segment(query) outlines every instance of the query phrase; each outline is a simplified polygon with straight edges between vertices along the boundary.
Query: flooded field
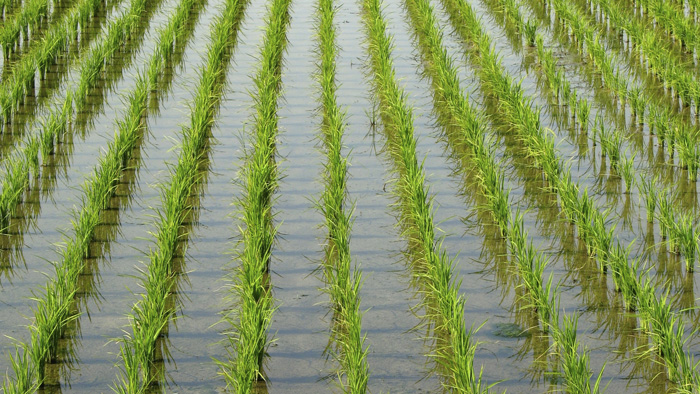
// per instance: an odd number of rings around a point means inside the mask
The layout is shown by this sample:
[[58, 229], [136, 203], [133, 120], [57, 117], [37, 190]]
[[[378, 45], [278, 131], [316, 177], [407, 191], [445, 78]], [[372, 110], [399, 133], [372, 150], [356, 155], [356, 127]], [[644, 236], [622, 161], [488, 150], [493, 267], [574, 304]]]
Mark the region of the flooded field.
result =
[[0, 309], [3, 392], [285, 393], [360, 392], [387, 393], [445, 392], [698, 393], [700, 354], [697, 269], [700, 246], [697, 177], [700, 164], [700, 33], [697, 1], [633, 0], [361, 0], [350, 2], [331, 0], [0, 0], [0, 132]]

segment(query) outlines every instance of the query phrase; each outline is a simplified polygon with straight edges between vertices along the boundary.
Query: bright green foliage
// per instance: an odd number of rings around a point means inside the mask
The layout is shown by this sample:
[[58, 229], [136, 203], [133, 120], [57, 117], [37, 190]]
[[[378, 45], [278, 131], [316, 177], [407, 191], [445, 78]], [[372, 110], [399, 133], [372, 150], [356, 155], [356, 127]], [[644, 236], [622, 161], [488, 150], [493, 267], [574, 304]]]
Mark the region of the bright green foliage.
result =
[[337, 374], [341, 386], [346, 393], [366, 393], [369, 376], [369, 370], [366, 359], [367, 351], [361, 331], [360, 288], [361, 274], [358, 270], [351, 271], [350, 239], [351, 215], [346, 208], [347, 193], [346, 188], [347, 172], [347, 160], [342, 153], [342, 140], [345, 122], [344, 113], [337, 103], [336, 67], [337, 45], [335, 41], [336, 31], [334, 24], [335, 11], [332, 0], [320, 0], [317, 10], [318, 38], [320, 63], [317, 76], [320, 87], [320, 110], [322, 114], [321, 139], [325, 148], [327, 159], [324, 175], [326, 187], [318, 206], [325, 216], [328, 233], [325, 248], [325, 257], [322, 267], [327, 285], [324, 291], [330, 295], [333, 315], [333, 326], [331, 330], [331, 336], [333, 356], [339, 363]]
[[254, 97], [255, 109], [252, 150], [246, 158], [242, 172], [243, 196], [237, 201], [243, 225], [240, 229], [242, 250], [238, 251], [237, 260], [241, 261], [232, 279], [231, 295], [238, 304], [237, 309], [223, 317], [233, 328], [228, 334], [230, 361], [216, 360], [229, 387], [238, 393], [249, 393], [255, 381], [264, 379], [263, 362], [268, 343], [267, 332], [274, 309], [274, 302], [271, 292], [270, 273], [270, 262], [276, 231], [273, 221], [273, 195], [277, 187], [276, 138], [278, 131], [277, 105], [281, 82], [282, 59], [287, 43], [286, 31], [290, 20], [289, 9], [291, 0], [274, 0], [269, 7], [264, 41], [260, 50], [261, 65], [254, 79], [257, 91]]

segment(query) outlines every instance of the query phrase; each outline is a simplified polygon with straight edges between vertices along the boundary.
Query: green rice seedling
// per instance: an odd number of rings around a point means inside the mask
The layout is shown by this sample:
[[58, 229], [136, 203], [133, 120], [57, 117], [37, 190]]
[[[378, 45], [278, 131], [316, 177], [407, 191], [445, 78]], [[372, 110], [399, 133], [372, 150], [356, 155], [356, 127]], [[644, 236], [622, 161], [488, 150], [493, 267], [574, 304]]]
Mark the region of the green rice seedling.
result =
[[677, 234], [679, 248], [686, 264], [686, 268], [688, 272], [694, 272], [696, 259], [698, 254], [698, 246], [699, 236], [697, 230], [696, 232], [693, 216], [689, 214], [684, 214], [679, 216], [677, 221], [674, 224], [674, 228], [673, 232]]
[[17, 384], [12, 386], [5, 381], [4, 380], [1, 387], [3, 392], [9, 394], [18, 394], [36, 391], [40, 386], [36, 383], [36, 376], [37, 372], [35, 368], [30, 362], [30, 350], [21, 344], [16, 347], [14, 355], [10, 353], [10, 367], [17, 375], [15, 376]]
[[672, 133], [675, 137], [676, 145], [681, 165], [688, 171], [688, 176], [691, 181], [696, 181], [698, 176], [698, 168], [700, 165], [700, 147], [697, 143], [700, 131], [696, 130], [692, 131], [685, 128], [675, 128]]
[[577, 111], [578, 119], [580, 126], [582, 132], [587, 133], [591, 107], [589, 101], [582, 98], [578, 100]]
[[630, 194], [633, 183], [635, 183], [635, 175], [636, 171], [634, 167], [634, 159], [637, 154], [633, 154], [631, 158], [624, 156], [619, 166], [619, 171], [625, 183], [626, 188], [625, 193]]
[[640, 198], [643, 198], [647, 213], [647, 222], [652, 223], [654, 219], [657, 204], [658, 194], [656, 187], [658, 181], [658, 177], [650, 177], [641, 177], [641, 182], [638, 183], [641, 193]]
[[537, 45], [536, 44], [537, 30], [537, 26], [534, 22], [529, 21], [525, 23], [524, 22], [523, 28], [524, 32], [528, 45], [533, 46]]

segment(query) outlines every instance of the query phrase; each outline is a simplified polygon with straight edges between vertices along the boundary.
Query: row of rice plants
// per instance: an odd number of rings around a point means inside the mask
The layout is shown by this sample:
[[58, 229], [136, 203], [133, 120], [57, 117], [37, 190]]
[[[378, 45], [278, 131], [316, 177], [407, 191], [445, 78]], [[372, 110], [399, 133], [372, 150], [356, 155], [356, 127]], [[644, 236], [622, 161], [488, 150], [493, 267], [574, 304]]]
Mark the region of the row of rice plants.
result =
[[673, 201], [673, 194], [666, 188], [657, 187], [657, 178], [648, 177], [638, 180], [647, 212], [647, 220], [651, 223], [655, 218], [658, 222], [662, 239], [668, 247], [671, 252], [682, 256], [685, 262], [687, 272], [694, 272], [697, 259], [700, 254], [700, 230], [691, 212], [682, 213]]
[[680, 98], [685, 107], [695, 104], [696, 112], [700, 112], [700, 82], [694, 72], [684, 69], [679, 60], [668, 47], [664, 41], [654, 29], [650, 29], [631, 15], [622, 7], [611, 1], [590, 0], [590, 4], [599, 7], [609, 18], [608, 24], [618, 31], [625, 31], [640, 53], [646, 58], [648, 70], [663, 83], [664, 88], [671, 89], [676, 98]]
[[[29, 343], [20, 343], [14, 356], [10, 356], [14, 377], [7, 375], [3, 384], [3, 392], [8, 393], [21, 393], [32, 391], [43, 383], [46, 363], [55, 362], [58, 358], [59, 341], [62, 337], [67, 324], [79, 317], [79, 312], [74, 306], [75, 297], [79, 287], [78, 277], [84, 270], [84, 260], [89, 254], [89, 245], [103, 210], [109, 206], [110, 199], [129, 161], [131, 153], [141, 141], [145, 123], [144, 117], [148, 108], [148, 97], [153, 87], [145, 76], [139, 75], [135, 89], [127, 96], [130, 104], [123, 120], [118, 123], [115, 138], [109, 145], [105, 154], [101, 156], [91, 178], [83, 184], [83, 205], [76, 213], [73, 238], [68, 241], [62, 252], [63, 260], [61, 264], [55, 264], [56, 274], [42, 290], [42, 296], [37, 295], [37, 305], [34, 309], [35, 319], [30, 327], [31, 337]], [[149, 73], [162, 72], [163, 59], [170, 58], [173, 45], [189, 16], [189, 12], [195, 0], [189, 0], [181, 3], [167, 28], [162, 31], [156, 49], [148, 68]]]
[[[140, 281], [144, 292], [133, 307], [129, 319], [130, 332], [120, 339], [120, 371], [113, 389], [120, 393], [144, 393], [153, 385], [158, 385], [165, 378], [156, 366], [159, 343], [176, 311], [176, 302], [171, 302], [178, 287], [178, 279], [181, 274], [174, 266], [173, 262], [176, 255], [182, 256], [186, 247], [186, 222], [192, 216], [202, 183], [202, 172], [207, 170], [211, 127], [217, 114], [226, 82], [226, 77], [247, 3], [236, 0], [227, 0], [221, 14], [215, 20], [207, 50], [206, 61], [200, 72], [200, 80], [195, 92], [189, 126], [182, 128], [182, 140], [177, 163], [171, 170], [169, 182], [162, 186], [161, 206], [156, 213], [155, 247], [149, 252], [149, 263]], [[143, 79], [151, 81], [159, 68], [159, 60], [154, 60]], [[183, 25], [188, 21], [187, 13], [178, 13], [176, 20]], [[174, 38], [182, 26], [174, 26], [165, 35]]]
[[425, 175], [422, 164], [417, 160], [412, 110], [407, 101], [405, 91], [397, 84], [391, 53], [393, 38], [387, 34], [387, 26], [378, 0], [364, 0], [362, 4], [362, 11], [374, 94], [378, 102], [387, 142], [387, 149], [398, 177], [394, 191], [398, 200], [399, 227], [408, 241], [408, 257], [411, 270], [423, 299], [421, 305], [425, 310], [425, 319], [432, 332], [428, 333], [434, 343], [434, 353], [430, 356], [435, 359], [443, 379], [443, 386], [455, 391], [477, 393], [488, 392], [491, 386], [482, 381], [481, 374], [476, 374], [474, 368], [474, 357], [477, 345], [472, 338], [474, 328], [466, 328], [464, 318], [464, 298], [459, 293], [461, 282], [454, 274], [454, 266], [435, 234], [431, 198], [424, 185]]
[[0, 44], [3, 48], [3, 59], [5, 63], [18, 44], [22, 32], [26, 41], [29, 39], [28, 34], [30, 28], [35, 28], [42, 18], [47, 17], [49, 7], [48, 0], [33, 0], [23, 5], [21, 11], [13, 15], [11, 19], [5, 19], [0, 27]]
[[78, 35], [78, 27], [84, 27], [102, 5], [102, 0], [81, 0], [74, 5], [70, 13], [65, 16], [61, 21], [56, 21], [41, 41], [41, 45], [35, 47], [12, 66], [12, 72], [9, 78], [0, 83], [0, 124], [7, 124], [12, 121], [13, 115], [17, 113], [20, 105], [25, 101], [26, 97], [34, 92], [37, 71], [42, 82], [43, 81], [48, 67], [52, 63], [68, 49], [69, 45]]
[[[533, 44], [536, 49], [535, 54], [549, 88], [554, 94], [555, 105], [564, 105], [570, 113], [573, 120], [578, 123], [578, 127], [581, 133], [589, 136], [594, 146], [599, 143], [601, 147], [601, 156], [610, 158], [612, 168], [624, 179], [627, 193], [631, 193], [631, 188], [635, 182], [634, 165], [633, 160], [625, 156], [621, 151], [624, 138], [619, 129], [607, 129], [599, 112], [596, 116], [591, 128], [592, 134], [588, 133], [590, 122], [590, 116], [592, 105], [585, 97], [580, 97], [576, 89], [572, 87], [564, 72], [558, 66], [551, 49], [544, 46], [544, 38], [536, 32], [537, 23], [526, 20], [521, 16], [517, 18], [510, 17], [509, 21], [516, 24], [516, 29], [522, 35], [526, 35], [524, 26], [533, 26], [535, 37]], [[519, 13], [519, 9], [517, 4], [507, 8]], [[504, 3], [511, 3], [515, 0], [505, 0]]]
[[[687, 214], [682, 214], [669, 200], [668, 192], [659, 190], [653, 180], [649, 179], [636, 178], [632, 160], [621, 153], [621, 142], [624, 138], [619, 129], [605, 129], [602, 119], [596, 117], [592, 138], [595, 145], [596, 133], [600, 140], [602, 155], [610, 157], [613, 168], [624, 178], [628, 194], [633, 183], [639, 185], [641, 194], [645, 200], [648, 222], [653, 221], [657, 204], [661, 209], [657, 216], [660, 224], [662, 239], [668, 239], [671, 251], [682, 255], [686, 263], [686, 268], [689, 272], [693, 272], [698, 251], [698, 242], [700, 235], [691, 217]], [[561, 86], [568, 91], [570, 96], [576, 97], [577, 93], [566, 81], [564, 74], [555, 67], [555, 63], [551, 50], [544, 48], [542, 37], [538, 36], [537, 43], [537, 53], [548, 77], [556, 87]], [[579, 115], [579, 120], [583, 119], [587, 120], [587, 114], [591, 105], [583, 98], [570, 104]], [[699, 162], [693, 159], [694, 164]]]
[[691, 390], [698, 378], [691, 357], [683, 351], [684, 338], [683, 322], [679, 315], [671, 311], [666, 297], [658, 298], [648, 278], [640, 272], [638, 258], [629, 265], [629, 251], [613, 241], [614, 226], [608, 229], [606, 213], [598, 212], [586, 189], [581, 196], [579, 186], [571, 180], [570, 171], [562, 167], [553, 147], [552, 139], [545, 136], [539, 126], [539, 118], [530, 108], [528, 99], [523, 98], [521, 89], [504, 75], [500, 63], [470, 6], [462, 0], [443, 0], [456, 31], [468, 42], [474, 42], [476, 51], [471, 57], [480, 65], [479, 71], [487, 88], [500, 98], [501, 107], [509, 118], [514, 130], [518, 132], [526, 147], [529, 156], [533, 158], [537, 167], [541, 169], [549, 183], [547, 188], [557, 193], [562, 210], [570, 221], [578, 227], [580, 237], [586, 245], [590, 254], [597, 256], [603, 273], [609, 267], [612, 271], [616, 288], [622, 295], [628, 309], [641, 311], [640, 317], [646, 324], [646, 329], [652, 337], [658, 353], [665, 361], [669, 378], [683, 390]]
[[342, 151], [343, 145], [342, 140], [346, 121], [344, 112], [337, 102], [336, 62], [337, 54], [336, 31], [334, 20], [336, 13], [333, 0], [320, 0], [317, 7], [316, 15], [318, 27], [318, 53], [320, 60], [317, 73], [317, 80], [320, 86], [320, 93], [322, 121], [320, 139], [323, 143], [327, 158], [324, 175], [325, 189], [317, 206], [324, 214], [326, 228], [328, 232], [324, 246], [325, 254], [322, 268], [326, 283], [324, 290], [331, 298], [332, 321], [331, 336], [333, 355], [340, 365], [336, 374], [345, 393], [365, 393], [369, 377], [369, 369], [366, 358], [367, 351], [361, 331], [362, 315], [360, 305], [361, 272], [356, 268], [351, 268], [350, 238], [352, 223], [352, 214], [346, 207], [348, 200], [346, 186], [348, 173], [347, 160]]
[[64, 135], [72, 129], [69, 124], [73, 123], [73, 114], [83, 111], [88, 93], [96, 84], [103, 73], [104, 68], [118, 52], [122, 40], [132, 40], [137, 32], [146, 32], [136, 28], [141, 21], [141, 17], [149, 13], [144, 12], [147, 5], [147, 0], [134, 0], [130, 5], [118, 18], [111, 22], [106, 33], [97, 45], [93, 46], [82, 62], [77, 87], [68, 91], [63, 102], [53, 107], [43, 121], [38, 136], [33, 133], [27, 133], [22, 144], [17, 145], [15, 152], [11, 155], [12, 161], [6, 168], [6, 176], [3, 180], [0, 196], [0, 232], [5, 232], [9, 227], [11, 218], [21, 200], [22, 193], [29, 185], [30, 169], [36, 174], [39, 163], [46, 164], [54, 153], [56, 144]]
[[[606, 129], [601, 119], [597, 115], [591, 138], [595, 144], [596, 133], [598, 135], [601, 147], [601, 155], [610, 157], [612, 167], [625, 181], [627, 193], [630, 193], [633, 184], [640, 186], [640, 194], [644, 200], [647, 210], [647, 221], [652, 222], [655, 216], [659, 221], [662, 238], [667, 241], [672, 252], [682, 255], [685, 261], [687, 271], [692, 273], [695, 269], [695, 264], [699, 251], [700, 235], [691, 215], [681, 213], [679, 208], [670, 202], [670, 196], [668, 190], [658, 188], [656, 179], [646, 178], [641, 174], [637, 177], [638, 170], [634, 170], [633, 161], [621, 152], [621, 144], [624, 138], [620, 129]], [[548, 66], [555, 64], [550, 50], [543, 47], [542, 40], [538, 39], [537, 44], [538, 53], [545, 54], [539, 58], [544, 60]], [[580, 104], [574, 109], [583, 108], [590, 108], [588, 101], [582, 98], [576, 103]], [[555, 72], [565, 78], [560, 71], [549, 71], [550, 75]], [[576, 90], [572, 89], [571, 93], [576, 97]], [[655, 212], [658, 205], [660, 210], [656, 216]], [[633, 156], [640, 153], [638, 150]]]
[[240, 262], [231, 275], [230, 299], [236, 304], [235, 308], [224, 313], [223, 319], [230, 327], [227, 333], [229, 360], [217, 360], [228, 386], [237, 393], [248, 393], [253, 391], [255, 382], [264, 380], [263, 362], [269, 342], [267, 331], [275, 309], [270, 278], [270, 262], [277, 229], [273, 222], [273, 195], [276, 191], [279, 177], [276, 159], [276, 141], [278, 133], [278, 117], [277, 110], [281, 87], [282, 61], [287, 43], [287, 28], [290, 22], [290, 0], [274, 0], [268, 8], [265, 33], [260, 55], [260, 66], [254, 78], [254, 84], [257, 89], [253, 97], [255, 105], [250, 147], [247, 151], [241, 171], [242, 196], [235, 201], [241, 225], [239, 229], [239, 244], [235, 260]]
[[667, 102], [658, 102], [639, 87], [630, 87], [628, 81], [620, 72], [620, 68], [616, 64], [614, 56], [609, 55], [596, 34], [596, 30], [588, 24], [586, 20], [577, 8], [569, 2], [557, 1], [550, 2], [557, 13], [556, 20], [564, 26], [568, 26], [579, 44], [576, 48], [582, 56], [590, 58], [594, 66], [601, 72], [603, 84], [610, 89], [623, 103], [628, 101], [632, 113], [641, 123], [646, 118], [653, 133], [657, 135], [662, 145], [668, 142], [671, 155], [676, 151], [681, 165], [688, 170], [688, 175], [691, 181], [697, 180], [698, 172], [700, 165], [700, 149], [695, 145], [699, 134], [694, 127], [687, 125], [679, 115], [673, 114]]
[[432, 82], [436, 106], [442, 125], [448, 133], [450, 126], [456, 126], [459, 143], [467, 147], [477, 172], [475, 178], [489, 204], [481, 209], [491, 212], [503, 235], [508, 240], [511, 254], [515, 259], [523, 282], [530, 296], [530, 306], [538, 312], [544, 331], [550, 333], [558, 347], [554, 351], [562, 360], [563, 373], [568, 393], [598, 393], [602, 372], [591, 389], [588, 351], [578, 353], [581, 346], [577, 340], [577, 317], [563, 316], [563, 328], [560, 320], [558, 304], [558, 287], [552, 285], [552, 276], [545, 283], [543, 275], [547, 262], [542, 253], [533, 248], [524, 227], [523, 218], [519, 211], [511, 216], [508, 193], [504, 188], [505, 175], [495, 160], [494, 154], [485, 142], [487, 133], [484, 126], [483, 116], [470, 106], [468, 98], [463, 95], [454, 61], [442, 42], [442, 34], [429, 2], [422, 0], [408, 0], [406, 4], [414, 26], [414, 33], [418, 39], [427, 73]]
[[[653, 221], [657, 204], [663, 208], [656, 217], [659, 221], [663, 240], [668, 239], [668, 243], [672, 252], [682, 255], [686, 263], [686, 268], [689, 272], [693, 272], [698, 252], [698, 243], [700, 235], [690, 215], [681, 213], [677, 207], [670, 203], [668, 191], [661, 192], [656, 186], [656, 182], [651, 179], [643, 180], [644, 176], [636, 177], [633, 160], [625, 156], [621, 151], [621, 144], [624, 139], [619, 129], [606, 129], [601, 118], [597, 115], [591, 138], [596, 145], [596, 134], [601, 146], [601, 155], [610, 157], [613, 169], [624, 178], [628, 194], [633, 184], [640, 185], [640, 194], [644, 198], [647, 209], [647, 217], [649, 222]], [[584, 98], [576, 100], [577, 94], [576, 89], [572, 89], [563, 72], [557, 68], [551, 49], [544, 48], [542, 36], [537, 35], [536, 43], [538, 59], [543, 68], [553, 90], [564, 92], [563, 97], [570, 97], [569, 105], [581, 123], [581, 128], [585, 131], [591, 104]], [[660, 199], [665, 200], [659, 204]]]
[[678, 40], [683, 48], [690, 51], [700, 49], [700, 29], [698, 29], [696, 21], [685, 15], [684, 10], [674, 3], [658, 0], [639, 0], [638, 4], [642, 6], [646, 13], [652, 16], [658, 25], [663, 28], [668, 35]]
[[[77, 37], [75, 41], [68, 44], [70, 49], [58, 56], [50, 66], [50, 72], [40, 78], [40, 83], [31, 89], [25, 99], [24, 104], [19, 106], [19, 115], [11, 119], [9, 123], [0, 122], [1, 127], [7, 141], [0, 146], [0, 157], [5, 156], [10, 148], [14, 145], [13, 140], [24, 135], [28, 128], [35, 123], [36, 114], [41, 113], [44, 106], [55, 101], [55, 92], [63, 86], [66, 78], [73, 67], [73, 63], [83, 55], [84, 50], [91, 47], [93, 41], [103, 36], [99, 34], [87, 34], [87, 30], [97, 32], [111, 20], [110, 15], [122, 0], [110, 0], [101, 5], [95, 12], [94, 16], [101, 15], [88, 20], [81, 30], [85, 33]], [[11, 57], [9, 64], [5, 62], [2, 69], [1, 81], [10, 80], [16, 65], [22, 62], [24, 58], [35, 53], [35, 48], [42, 46], [44, 41], [42, 38], [46, 32], [51, 30], [55, 21], [63, 20], [63, 16], [71, 11], [71, 3], [62, 2], [50, 17], [51, 23], [43, 25], [40, 31], [40, 35], [33, 35], [28, 46], [23, 46], [19, 55]], [[130, 48], [136, 48], [140, 42], [135, 40], [127, 42], [121, 51], [126, 51]], [[115, 73], [115, 78], [119, 77], [121, 73]], [[154, 7], [148, 7], [149, 12]]]

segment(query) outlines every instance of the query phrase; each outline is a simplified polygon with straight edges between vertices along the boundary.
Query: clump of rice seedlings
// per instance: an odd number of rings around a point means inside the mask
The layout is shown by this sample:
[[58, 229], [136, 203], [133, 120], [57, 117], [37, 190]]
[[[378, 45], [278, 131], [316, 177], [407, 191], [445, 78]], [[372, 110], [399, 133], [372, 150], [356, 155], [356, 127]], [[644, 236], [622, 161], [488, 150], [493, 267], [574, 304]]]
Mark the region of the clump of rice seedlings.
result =
[[693, 216], [690, 214], [684, 214], [679, 216], [678, 220], [674, 224], [674, 228], [673, 232], [677, 234], [679, 248], [686, 264], [686, 268], [688, 272], [694, 272], [695, 268], [694, 268], [698, 252], [700, 234], [696, 230]]
[[523, 26], [523, 31], [529, 46], [535, 46], [536, 44], [537, 30], [537, 24], [531, 21], [527, 21]]
[[643, 198], [647, 213], [647, 220], [650, 224], [653, 222], [657, 205], [658, 193], [656, 185], [659, 179], [655, 177], [643, 176], [638, 184], [641, 192], [640, 198]]
[[700, 146], [698, 146], [698, 136], [700, 135], [700, 131], [697, 130], [693, 131], [688, 130], [685, 128], [677, 128], [673, 130], [675, 143], [678, 153], [679, 160], [683, 168], [685, 168], [688, 172], [689, 179], [692, 181], [696, 181], [698, 177], [698, 168], [700, 165]]
[[644, 118], [647, 105], [647, 101], [643, 95], [641, 88], [638, 87], [627, 90], [627, 98], [630, 104], [630, 107], [632, 111], [632, 115], [639, 118], [639, 122], [640, 124], [644, 122]]
[[0, 232], [5, 233], [9, 227], [11, 219], [16, 210], [17, 206], [21, 201], [24, 191], [29, 185], [29, 179], [30, 169], [27, 161], [22, 159], [22, 157], [10, 157], [5, 162], [6, 168], [2, 183], [2, 192], [0, 192]]
[[581, 131], [585, 133], [588, 130], [591, 106], [588, 100], [581, 98], [578, 102], [576, 108], [578, 119], [580, 125]]
[[336, 344], [334, 357], [340, 364], [336, 374], [344, 392], [353, 393], [365, 393], [370, 371], [366, 359], [367, 350], [361, 331], [360, 297], [359, 297], [361, 274], [356, 270], [351, 271], [351, 257], [349, 243], [352, 218], [346, 207], [347, 193], [346, 189], [347, 167], [347, 160], [342, 154], [342, 139], [345, 122], [344, 111], [337, 105], [336, 96], [337, 91], [335, 69], [337, 45], [335, 41], [336, 30], [334, 26], [335, 9], [332, 0], [320, 0], [317, 9], [318, 36], [320, 61], [317, 77], [320, 87], [321, 106], [320, 111], [323, 115], [321, 130], [327, 157], [324, 176], [326, 188], [318, 204], [326, 219], [326, 227], [328, 231], [323, 269], [327, 285], [325, 291], [330, 295], [333, 314], [333, 325], [330, 339]]
[[617, 169], [619, 168], [621, 153], [622, 137], [620, 132], [614, 129], [606, 128], [602, 120], [598, 125], [597, 134], [599, 138], [601, 149], [601, 155], [604, 157], [609, 157], [611, 161], [612, 166]]
[[229, 388], [238, 393], [252, 392], [254, 382], [264, 379], [263, 362], [269, 342], [267, 330], [271, 321], [274, 308], [269, 272], [272, 249], [276, 234], [276, 228], [273, 222], [273, 195], [277, 187], [278, 171], [275, 157], [278, 126], [277, 105], [281, 83], [282, 58], [287, 44], [287, 27], [290, 20], [289, 9], [291, 0], [274, 0], [269, 7], [264, 41], [261, 48], [260, 67], [254, 79], [257, 91], [254, 97], [256, 114], [252, 134], [252, 152], [248, 152], [242, 172], [243, 196], [237, 201], [243, 225], [240, 229], [241, 247], [236, 258], [240, 263], [233, 275], [231, 289], [231, 297], [237, 304], [237, 308], [224, 315], [223, 319], [232, 327], [227, 333], [229, 360], [216, 360]]
[[635, 181], [635, 175], [636, 171], [634, 167], [634, 159], [637, 154], [633, 154], [631, 158], [623, 156], [618, 170], [623, 179], [625, 183], [626, 188], [625, 193], [630, 195], [632, 186]]
[[435, 332], [435, 355], [445, 382], [443, 384], [458, 391], [477, 393], [488, 392], [489, 388], [475, 372], [473, 364], [476, 347], [471, 338], [474, 329], [466, 329], [463, 316], [464, 300], [458, 293], [459, 280], [454, 279], [453, 265], [435, 238], [430, 198], [424, 186], [424, 175], [422, 166], [415, 156], [415, 140], [413, 134], [413, 116], [405, 95], [395, 79], [391, 54], [392, 39], [386, 32], [386, 23], [382, 15], [380, 2], [375, 0], [362, 1], [362, 11], [369, 55], [369, 67], [384, 126], [388, 149], [393, 160], [398, 177], [395, 192], [399, 201], [399, 225], [412, 246], [408, 252], [412, 271], [424, 297], [423, 305], [426, 309], [426, 316], [442, 334]]

